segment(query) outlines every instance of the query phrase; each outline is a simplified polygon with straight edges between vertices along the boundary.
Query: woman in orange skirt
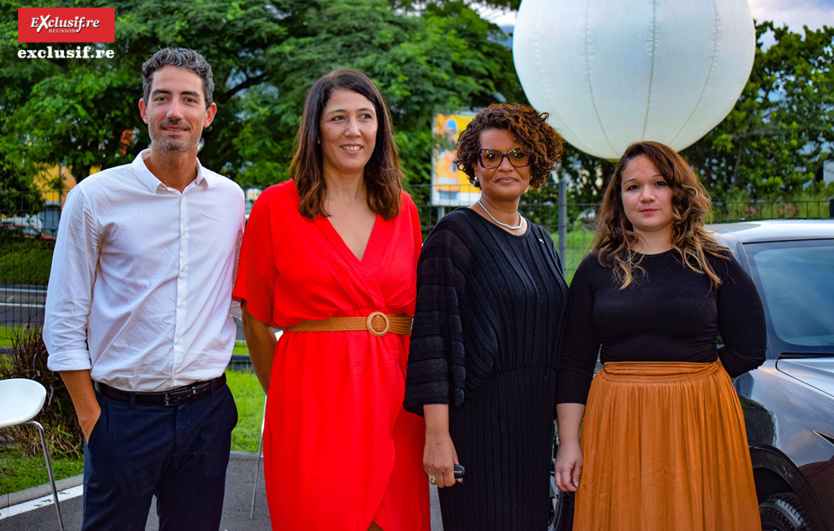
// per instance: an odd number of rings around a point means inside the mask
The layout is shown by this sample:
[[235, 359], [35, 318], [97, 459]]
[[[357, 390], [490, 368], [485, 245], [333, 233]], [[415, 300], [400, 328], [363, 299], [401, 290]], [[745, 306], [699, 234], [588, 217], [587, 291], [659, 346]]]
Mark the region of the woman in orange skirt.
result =
[[[763, 307], [751, 279], [733, 258], [730, 251], [716, 242], [703, 226], [711, 205], [705, 190], [684, 160], [673, 149], [653, 141], [631, 144], [616, 167], [601, 204], [594, 249], [579, 266], [570, 286], [571, 299], [557, 390], [557, 410], [560, 444], [556, 465], [556, 482], [561, 490], [576, 492], [574, 530], [760, 530], [758, 506], [741, 407], [730, 379], [760, 365], [765, 359], [766, 337]], [[598, 353], [604, 367], [592, 377]], [[719, 333], [725, 346], [715, 346]]]

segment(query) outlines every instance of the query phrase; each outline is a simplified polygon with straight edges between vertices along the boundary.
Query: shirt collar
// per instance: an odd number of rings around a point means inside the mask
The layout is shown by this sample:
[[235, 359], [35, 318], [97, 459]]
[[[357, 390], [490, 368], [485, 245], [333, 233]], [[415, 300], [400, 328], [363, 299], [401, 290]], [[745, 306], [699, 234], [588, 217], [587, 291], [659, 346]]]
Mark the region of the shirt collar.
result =
[[[157, 177], [150, 172], [144, 161], [146, 155], [149, 154], [150, 148], [144, 150], [138, 154], [131, 165], [135, 174], [144, 185], [154, 194], [160, 187], [166, 187]], [[216, 177], [204, 169], [198, 159], [196, 160], [197, 170], [197, 175], [195, 179], [189, 186], [199, 186], [205, 183], [206, 188], [211, 189], [215, 188], [218, 183]]]

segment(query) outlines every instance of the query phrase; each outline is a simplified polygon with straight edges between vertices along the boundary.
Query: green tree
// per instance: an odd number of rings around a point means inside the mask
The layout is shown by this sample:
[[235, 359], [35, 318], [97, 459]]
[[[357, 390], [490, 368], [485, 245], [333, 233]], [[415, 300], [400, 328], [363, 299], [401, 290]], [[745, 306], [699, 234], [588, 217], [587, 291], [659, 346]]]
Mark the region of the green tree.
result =
[[[205, 130], [204, 139], [212, 147], [200, 154], [207, 167], [220, 169], [225, 165], [243, 165], [228, 137], [233, 134], [240, 98], [235, 97], [252, 85], [263, 81], [263, 50], [271, 38], [279, 38], [282, 32], [278, 23], [281, 15], [264, 2], [225, 2], [209, 0], [185, 4], [168, 0], [152, 0], [136, 3], [123, 0], [97, 1], [87, 6], [116, 7], [116, 44], [104, 46], [115, 51], [114, 59], [48, 59], [4, 61], [0, 73], [4, 86], [0, 94], [0, 149], [25, 161], [28, 165], [64, 163], [72, 167], [74, 175], [83, 178], [93, 166], [108, 167], [130, 161], [150, 141], [137, 109], [137, 102], [141, 95], [141, 63], [156, 50], [165, 45], [191, 46], [199, 50], [212, 62], [217, 86], [215, 98], [219, 105], [218, 122], [231, 127], [228, 131], [216, 127]], [[16, 43], [18, 2], [3, 0], [0, 27], [6, 37], [0, 44], [2, 57], [16, 57], [17, 49], [34, 48], [44, 49], [45, 45], [29, 45]], [[38, 0], [25, 6], [76, 7], [74, 0], [45, 1]], [[73, 46], [56, 44], [54, 48], [69, 48]], [[125, 142], [124, 131], [133, 133]]]
[[[389, 4], [392, 8], [410, 11], [418, 11], [426, 6], [426, 4], [437, 5], [443, 5], [451, 2], [448, 0], [435, 0], [432, 2], [428, 2], [417, 0], [389, 0]], [[478, 4], [491, 7], [518, 10], [522, 0], [479, 0]], [[465, 2], [468, 4], [473, 2]]]
[[32, 186], [31, 179], [27, 179], [21, 165], [0, 156], [0, 216], [8, 216], [13, 217], [33, 213], [42, 208], [43, 202], [40, 194]]
[[[816, 31], [805, 28], [804, 36], [792, 32], [786, 27], [777, 28], [769, 21], [757, 25], [757, 51], [751, 75], [737, 103], [726, 119], [695, 144], [684, 151], [683, 155], [700, 171], [709, 190], [719, 200], [748, 196], [755, 198], [795, 197], [811, 182], [829, 156], [834, 140], [834, 51], [832, 47], [834, 28], [825, 27]], [[764, 50], [762, 36], [771, 31], [775, 42]]]
[[570, 202], [581, 203], [596, 203], [600, 201], [614, 166], [613, 162], [590, 155], [575, 148], [569, 144], [564, 143], [562, 161], [560, 165], [560, 172], [562, 176], [567, 176], [570, 186], [568, 191]]
[[[524, 96], [512, 65], [511, 52], [496, 42], [503, 33], [495, 26], [483, 20], [462, 2], [449, 2], [441, 7], [430, 5], [418, 16], [402, 15], [388, 8], [383, 0], [355, 0], [350, 2], [317, 1], [296, 2], [305, 6], [291, 11], [296, 19], [287, 23], [287, 38], [265, 50], [270, 85], [259, 92], [236, 146], [253, 163], [247, 179], [260, 185], [274, 182], [277, 171], [285, 179], [294, 136], [307, 90], [318, 77], [335, 68], [350, 67], [364, 71], [378, 84], [392, 113], [404, 167], [410, 183], [427, 182], [430, 174], [431, 120], [435, 113], [485, 105], [495, 101], [498, 91], [518, 100]], [[263, 135], [270, 129], [278, 134]]]
[[[424, 182], [428, 179], [431, 144], [431, 118], [434, 113], [490, 103], [501, 94], [511, 100], [524, 100], [515, 74], [510, 51], [495, 42], [504, 37], [499, 28], [483, 20], [463, 2], [444, 2], [426, 7], [417, 13], [391, 8], [386, 0], [235, 0], [201, 0], [185, 4], [171, 0], [149, 0], [137, 3], [124, 0], [94, 0], [86, 5], [116, 7], [116, 43], [104, 47], [116, 51], [112, 60], [12, 60], [0, 65], [0, 150], [30, 166], [62, 162], [72, 167], [74, 175], [86, 175], [92, 166], [107, 167], [127, 162], [149, 143], [146, 127], [139, 118], [136, 101], [141, 97], [140, 70], [142, 61], [163, 45], [186, 46], [199, 50], [213, 66], [218, 117], [204, 133], [205, 147], [200, 154], [202, 163], [247, 185], [267, 185], [286, 179], [305, 94], [314, 80], [324, 73], [338, 67], [360, 68], [378, 83], [393, 113], [404, 166], [411, 182]], [[6, 37], [0, 44], [2, 57], [16, 57], [17, 49], [43, 47], [16, 43], [16, 1], [1, 0], [0, 29]], [[34, 0], [25, 6], [74, 7], [75, 0]], [[124, 131], [132, 132], [125, 143]]]

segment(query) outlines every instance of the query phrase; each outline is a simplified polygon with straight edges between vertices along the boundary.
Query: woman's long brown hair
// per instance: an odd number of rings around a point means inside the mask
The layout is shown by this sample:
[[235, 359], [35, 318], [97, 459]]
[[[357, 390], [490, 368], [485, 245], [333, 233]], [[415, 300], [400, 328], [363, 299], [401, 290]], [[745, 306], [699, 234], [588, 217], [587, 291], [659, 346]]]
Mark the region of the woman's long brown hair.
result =
[[617, 163], [612, 177], [604, 193], [598, 216], [593, 250], [597, 252], [600, 265], [612, 269], [623, 290], [634, 281], [635, 274], [644, 271], [640, 264], [642, 256], [633, 251], [639, 239], [625, 213], [621, 195], [623, 173], [629, 162], [640, 156], [646, 156], [653, 164], [672, 191], [673, 220], [671, 245], [685, 265], [694, 271], [708, 276], [713, 290], [722, 283], [707, 258], [708, 255], [722, 259], [729, 259], [729, 250], [715, 240], [705, 228], [704, 221], [710, 212], [712, 204], [708, 194], [695, 173], [676, 151], [661, 143], [649, 141], [632, 143]]
[[364, 170], [364, 177], [368, 208], [385, 219], [393, 219], [399, 212], [402, 187], [402, 176], [397, 149], [393, 137], [393, 130], [391, 118], [380, 92], [369, 78], [358, 70], [338, 69], [323, 76], [314, 83], [307, 96], [299, 129], [296, 138], [296, 151], [290, 166], [290, 176], [295, 182], [300, 198], [299, 211], [302, 216], [312, 219], [319, 215], [329, 216], [324, 207], [326, 184], [323, 174], [323, 157], [320, 143], [320, 117], [332, 93], [338, 89], [346, 89], [362, 95], [373, 103], [378, 123], [375, 148]]

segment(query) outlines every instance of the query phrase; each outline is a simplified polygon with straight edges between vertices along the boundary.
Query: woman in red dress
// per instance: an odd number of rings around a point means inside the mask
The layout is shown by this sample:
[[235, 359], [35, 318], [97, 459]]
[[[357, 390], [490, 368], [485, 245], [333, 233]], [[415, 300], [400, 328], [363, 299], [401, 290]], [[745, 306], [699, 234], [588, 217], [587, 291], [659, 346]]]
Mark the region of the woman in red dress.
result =
[[[308, 93], [290, 172], [292, 180], [269, 187], [260, 195], [247, 222], [234, 296], [243, 303], [244, 328], [254, 369], [268, 396], [264, 441], [264, 460], [267, 495], [273, 530], [430, 530], [428, 485], [422, 469], [423, 419], [403, 410], [404, 378], [416, 291], [416, 264], [422, 242], [417, 208], [401, 186], [401, 173], [389, 113], [378, 90], [365, 75], [353, 70], [338, 70], [321, 77]], [[272, 327], [285, 330], [277, 343]]]

